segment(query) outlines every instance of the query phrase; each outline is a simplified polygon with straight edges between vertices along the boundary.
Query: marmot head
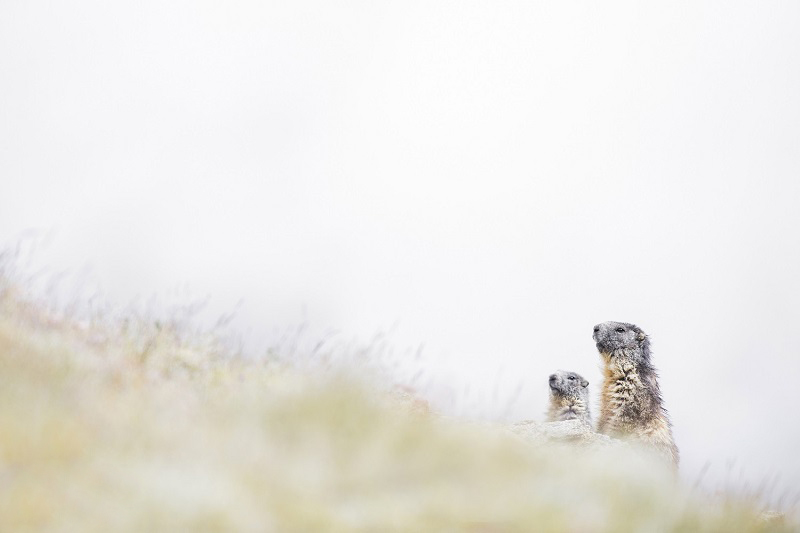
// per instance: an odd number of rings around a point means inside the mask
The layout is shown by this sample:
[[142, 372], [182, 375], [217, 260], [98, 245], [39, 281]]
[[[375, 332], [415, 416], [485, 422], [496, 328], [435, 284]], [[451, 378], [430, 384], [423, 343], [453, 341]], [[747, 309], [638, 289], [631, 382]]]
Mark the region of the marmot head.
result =
[[616, 352], [623, 350], [630, 355], [640, 353], [643, 360], [649, 360], [649, 341], [648, 337], [641, 328], [633, 324], [609, 321], [596, 325], [594, 328], [593, 338], [600, 353], [612, 355]]
[[551, 390], [551, 394], [566, 396], [578, 396], [582, 395], [589, 383], [586, 379], [574, 372], [562, 371], [560, 370], [549, 376], [549, 385]]

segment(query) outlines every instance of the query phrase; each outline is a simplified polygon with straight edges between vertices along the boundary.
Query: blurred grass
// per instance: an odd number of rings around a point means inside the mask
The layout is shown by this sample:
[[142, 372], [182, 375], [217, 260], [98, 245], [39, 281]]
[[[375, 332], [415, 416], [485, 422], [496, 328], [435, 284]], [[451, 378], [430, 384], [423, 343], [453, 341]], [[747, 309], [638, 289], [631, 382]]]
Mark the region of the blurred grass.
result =
[[578, 531], [790, 531], [796, 525], [760, 519], [757, 502], [706, 496], [682, 488], [666, 469], [620, 451], [593, 452], [528, 445], [498, 428], [479, 427], [426, 415], [374, 383], [328, 370], [295, 367], [280, 359], [249, 360], [229, 354], [212, 336], [196, 333], [188, 336], [169, 325], [157, 325], [142, 319], [88, 323], [51, 315], [7, 282], [0, 285], [0, 531], [378, 531]]

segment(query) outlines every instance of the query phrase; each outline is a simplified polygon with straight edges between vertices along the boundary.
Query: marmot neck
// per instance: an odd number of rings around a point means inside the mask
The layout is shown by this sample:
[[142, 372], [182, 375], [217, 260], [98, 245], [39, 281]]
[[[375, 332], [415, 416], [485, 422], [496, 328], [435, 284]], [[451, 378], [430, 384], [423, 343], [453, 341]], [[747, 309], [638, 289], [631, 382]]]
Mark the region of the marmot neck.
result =
[[632, 373], [637, 373], [646, 372], [652, 368], [649, 362], [642, 357], [641, 351], [637, 349], [624, 348], [608, 352], [601, 352], [602, 357], [606, 363], [606, 373], [612, 375], [619, 377], [624, 377]]

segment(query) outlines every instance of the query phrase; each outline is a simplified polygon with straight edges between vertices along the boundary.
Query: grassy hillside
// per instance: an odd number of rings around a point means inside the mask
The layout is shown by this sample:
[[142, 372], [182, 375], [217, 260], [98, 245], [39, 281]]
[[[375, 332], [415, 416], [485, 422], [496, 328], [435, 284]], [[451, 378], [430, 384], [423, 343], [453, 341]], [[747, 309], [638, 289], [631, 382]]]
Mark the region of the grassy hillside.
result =
[[90, 325], [49, 316], [6, 284], [0, 288], [0, 531], [389, 531], [791, 531], [790, 524], [760, 519], [757, 506], [722, 495], [713, 498], [693, 493], [678, 485], [668, 471], [629, 454], [531, 446], [496, 428], [476, 427], [420, 413], [380, 387], [324, 369], [302, 371], [278, 360], [247, 361], [227, 354], [211, 336], [193, 335], [187, 338], [174, 328], [131, 319], [118, 324]]

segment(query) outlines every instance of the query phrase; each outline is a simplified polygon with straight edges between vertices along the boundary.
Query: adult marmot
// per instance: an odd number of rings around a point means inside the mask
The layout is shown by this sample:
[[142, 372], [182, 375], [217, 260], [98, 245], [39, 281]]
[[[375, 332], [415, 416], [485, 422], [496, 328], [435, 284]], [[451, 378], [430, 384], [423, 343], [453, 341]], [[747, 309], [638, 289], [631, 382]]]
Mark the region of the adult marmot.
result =
[[547, 414], [548, 422], [580, 419], [591, 427], [591, 418], [589, 405], [588, 388], [589, 382], [575, 372], [559, 371], [549, 376], [550, 396], [550, 402]]
[[679, 460], [679, 451], [674, 442], [668, 414], [664, 407], [655, 369], [651, 363], [650, 345], [648, 336], [638, 327], [632, 324], [609, 321], [595, 326], [593, 336], [604, 364], [604, 378], [600, 401], [600, 412], [597, 431], [614, 437], [631, 438], [644, 444], [664, 456], [677, 467]]

